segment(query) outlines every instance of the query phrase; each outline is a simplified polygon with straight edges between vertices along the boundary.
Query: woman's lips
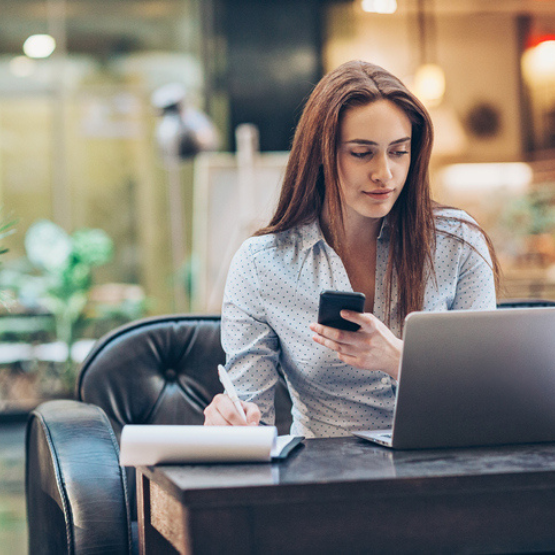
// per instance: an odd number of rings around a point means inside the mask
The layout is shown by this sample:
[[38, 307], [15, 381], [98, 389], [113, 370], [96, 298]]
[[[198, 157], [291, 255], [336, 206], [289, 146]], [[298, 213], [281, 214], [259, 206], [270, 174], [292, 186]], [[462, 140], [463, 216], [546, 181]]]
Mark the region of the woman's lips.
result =
[[381, 190], [377, 190], [366, 192], [364, 192], [365, 195], [373, 199], [378, 200], [386, 200], [390, 198], [394, 191], [393, 189], [379, 189]]

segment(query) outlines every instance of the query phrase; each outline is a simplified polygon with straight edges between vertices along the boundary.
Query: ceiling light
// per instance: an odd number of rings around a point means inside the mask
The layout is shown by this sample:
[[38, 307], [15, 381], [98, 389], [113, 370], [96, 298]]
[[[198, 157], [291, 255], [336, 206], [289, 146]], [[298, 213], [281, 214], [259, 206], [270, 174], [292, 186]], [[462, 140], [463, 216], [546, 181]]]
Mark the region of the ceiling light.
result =
[[31, 58], [46, 58], [52, 54], [56, 47], [56, 41], [52, 36], [45, 34], [37, 34], [28, 37], [24, 43], [23, 50], [26, 55]]
[[370, 13], [388, 14], [392, 14], [396, 12], [397, 8], [397, 0], [362, 0], [361, 6], [363, 11]]
[[555, 77], [555, 40], [546, 40], [525, 51], [522, 60], [522, 66], [525, 76], [532, 81], [538, 79]]
[[436, 106], [441, 103], [445, 90], [445, 76], [443, 70], [439, 65], [429, 63], [421, 65], [417, 70], [414, 80], [414, 93], [427, 107]]

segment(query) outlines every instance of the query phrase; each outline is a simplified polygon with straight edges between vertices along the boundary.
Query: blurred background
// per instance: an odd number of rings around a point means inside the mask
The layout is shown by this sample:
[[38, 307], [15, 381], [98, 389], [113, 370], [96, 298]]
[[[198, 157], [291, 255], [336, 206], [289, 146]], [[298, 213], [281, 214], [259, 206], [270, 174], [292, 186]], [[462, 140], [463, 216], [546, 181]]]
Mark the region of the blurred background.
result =
[[229, 260], [240, 243], [269, 217], [278, 192], [295, 126], [308, 93], [323, 74], [350, 59], [373, 61], [401, 77], [429, 108], [437, 133], [431, 169], [435, 198], [466, 209], [490, 232], [502, 261], [505, 279], [502, 297], [555, 297], [555, 0], [0, 0], [0, 248], [0, 324], [0, 418], [5, 433], [0, 435], [0, 552], [25, 553], [24, 509], [21, 495], [23, 422], [29, 410], [45, 399], [72, 396], [77, 368], [97, 338], [117, 326], [143, 316], [177, 312], [218, 313]]

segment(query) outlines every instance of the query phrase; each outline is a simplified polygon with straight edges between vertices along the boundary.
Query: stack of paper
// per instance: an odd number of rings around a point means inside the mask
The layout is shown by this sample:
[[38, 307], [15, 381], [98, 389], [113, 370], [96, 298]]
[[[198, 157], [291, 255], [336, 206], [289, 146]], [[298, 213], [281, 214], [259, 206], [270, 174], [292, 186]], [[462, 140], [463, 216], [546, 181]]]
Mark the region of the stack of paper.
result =
[[199, 426], [177, 425], [125, 425], [122, 430], [120, 460], [121, 466], [148, 466], [163, 463], [238, 462], [258, 462], [269, 461], [273, 458], [283, 458], [304, 438], [295, 436], [277, 436], [277, 428], [270, 426]]

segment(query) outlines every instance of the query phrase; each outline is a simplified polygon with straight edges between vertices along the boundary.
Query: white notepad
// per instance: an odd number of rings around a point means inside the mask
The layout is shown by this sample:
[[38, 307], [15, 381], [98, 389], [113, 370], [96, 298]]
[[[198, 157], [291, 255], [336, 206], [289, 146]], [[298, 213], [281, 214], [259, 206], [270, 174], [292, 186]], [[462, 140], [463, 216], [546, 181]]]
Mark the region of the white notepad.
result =
[[200, 426], [178, 425], [125, 425], [122, 430], [120, 452], [120, 466], [149, 466], [159, 464], [169, 464], [215, 462], [264, 462], [287, 457], [291, 450], [302, 441], [303, 437], [290, 435], [278, 436], [276, 426]]

